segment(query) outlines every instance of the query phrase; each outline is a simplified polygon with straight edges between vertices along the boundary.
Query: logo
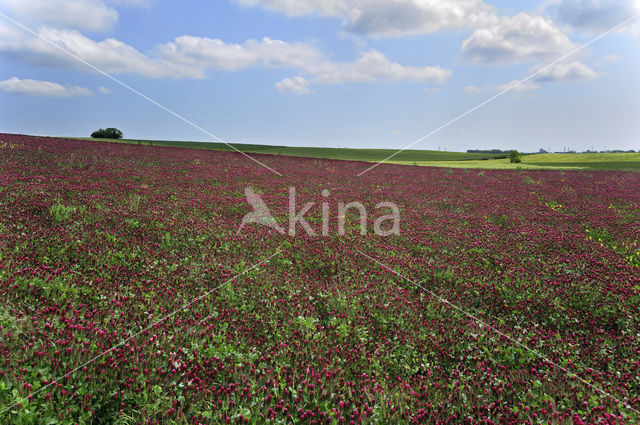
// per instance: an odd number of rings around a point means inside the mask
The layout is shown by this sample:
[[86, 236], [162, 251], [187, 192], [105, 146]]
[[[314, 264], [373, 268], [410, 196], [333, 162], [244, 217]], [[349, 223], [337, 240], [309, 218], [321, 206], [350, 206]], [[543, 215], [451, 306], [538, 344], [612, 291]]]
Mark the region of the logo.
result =
[[[296, 235], [298, 225], [302, 227], [309, 236], [317, 236], [316, 231], [304, 217], [314, 206], [316, 202], [308, 202], [302, 206], [300, 210], [296, 211], [296, 187], [289, 187], [289, 207], [288, 228], [286, 232], [271, 213], [267, 205], [260, 195], [256, 193], [252, 187], [248, 185], [245, 189], [245, 196], [248, 203], [254, 210], [245, 214], [238, 229], [237, 234], [246, 226], [252, 224], [258, 224], [266, 226], [275, 230], [281, 234]], [[379, 236], [400, 235], [400, 210], [394, 202], [380, 202], [375, 205], [375, 210], [387, 209], [389, 213], [376, 218], [374, 222], [374, 233]], [[353, 201], [348, 203], [338, 202], [337, 216], [338, 220], [336, 228], [338, 235], [342, 236], [346, 234], [347, 213], [351, 210], [355, 210], [358, 214], [360, 235], [366, 235], [368, 230], [368, 217], [366, 208], [361, 202]], [[321, 218], [322, 226], [320, 232], [323, 236], [328, 236], [332, 227], [329, 220], [330, 212], [328, 202], [322, 202], [321, 209]], [[325, 189], [321, 191], [322, 198], [328, 198], [329, 190]], [[392, 222], [386, 226], [384, 222]]]
[[237, 232], [237, 235], [245, 225], [254, 223], [263, 225], [272, 228], [282, 234], [284, 234], [284, 230], [277, 222], [270, 212], [266, 204], [259, 194], [254, 192], [252, 187], [249, 186], [245, 188], [245, 196], [248, 203], [253, 207], [253, 211], [245, 215]]

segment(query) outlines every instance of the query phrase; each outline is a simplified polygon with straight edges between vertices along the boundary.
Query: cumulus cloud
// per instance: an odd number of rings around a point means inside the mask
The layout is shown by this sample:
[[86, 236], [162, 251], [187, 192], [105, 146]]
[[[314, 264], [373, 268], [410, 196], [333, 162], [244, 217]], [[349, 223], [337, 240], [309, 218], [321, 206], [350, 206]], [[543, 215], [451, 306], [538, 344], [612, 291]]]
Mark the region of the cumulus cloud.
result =
[[98, 91], [103, 94], [109, 94], [113, 93], [113, 91], [105, 87], [101, 86], [99, 88], [98, 86]]
[[259, 65], [270, 67], [293, 67], [298, 68], [303, 67], [307, 64], [320, 60], [322, 55], [311, 45], [303, 43], [289, 43], [264, 37], [261, 41], [249, 40], [242, 44], [227, 44], [221, 40], [204, 37], [197, 37], [185, 35], [177, 38], [173, 41], [160, 46], [156, 49], [162, 57], [169, 61], [195, 66], [202, 68], [230, 70]]
[[58, 97], [90, 96], [93, 94], [91, 90], [83, 87], [72, 85], [65, 86], [61, 84], [53, 82], [30, 79], [21, 79], [15, 76], [7, 80], [0, 81], [0, 90], [8, 92], [23, 94], [33, 96]]
[[[60, 46], [74, 55], [108, 73], [135, 73], [149, 77], [196, 78], [201, 78], [205, 75], [201, 69], [156, 58], [152, 58], [140, 52], [131, 46], [113, 38], [108, 38], [99, 42], [93, 40], [75, 30], [63, 30], [45, 27], [38, 33], [43, 37]], [[21, 36], [14, 38], [0, 40], [0, 52], [40, 65], [60, 67], [87, 68], [81, 62], [38, 38]]]
[[598, 74], [586, 65], [578, 61], [573, 61], [571, 62], [565, 62], [557, 64], [542, 71], [535, 76], [535, 79], [541, 81], [566, 81], [591, 80], [597, 78]]
[[[535, 81], [543, 82], [554, 81], [587, 81], [597, 78], [598, 74], [586, 65], [578, 61], [564, 62], [545, 69], [541, 71], [530, 79], [519, 84], [519, 80], [514, 80], [508, 83], [500, 85], [496, 87], [496, 91], [503, 91], [510, 88], [510, 91], [515, 93], [533, 91], [540, 89], [540, 87]], [[529, 70], [533, 73], [542, 68], [538, 66]]]
[[[291, 16], [313, 15], [338, 18], [342, 20], [342, 26], [346, 31], [357, 34], [378, 37], [394, 37], [419, 34], [429, 34], [448, 29], [485, 29], [499, 24], [501, 20], [498, 16], [494, 7], [481, 0], [450, 0], [446, 1], [428, 0], [234, 0], [237, 4], [247, 7], [257, 7]], [[540, 10], [553, 12], [559, 23], [577, 29], [600, 33], [616, 25], [640, 12], [640, 4], [635, 0], [548, 0]], [[636, 35], [640, 35], [640, 22], [625, 27]]]
[[519, 84], [519, 80], [514, 80], [510, 82], [502, 85], [497, 86], [496, 90], [501, 92], [510, 89], [511, 92], [521, 92], [534, 91], [539, 89], [540, 87], [530, 80], [527, 80]]
[[598, 60], [591, 65], [594, 67], [602, 67], [610, 63], [616, 62], [620, 61], [620, 57], [614, 54], [610, 54], [612, 55], [607, 55], [603, 56]]
[[309, 82], [305, 78], [300, 76], [297, 76], [292, 78], [286, 78], [282, 80], [275, 84], [276, 90], [282, 93], [307, 94], [313, 94], [309, 87]]
[[375, 50], [371, 50], [362, 53], [355, 62], [325, 62], [305, 67], [305, 71], [314, 75], [315, 82], [326, 84], [334, 84], [356, 82], [366, 82], [380, 80], [407, 80], [421, 82], [437, 83], [442, 82], [451, 75], [451, 71], [435, 66], [420, 67], [406, 66], [390, 61], [385, 55]]
[[156, 0], [107, 0], [109, 3], [120, 6], [139, 7], [150, 7], [153, 3]]
[[274, 11], [290, 16], [313, 15], [341, 18], [346, 31], [358, 34], [380, 37], [392, 37], [416, 34], [429, 34], [444, 29], [468, 29], [490, 24], [497, 19], [493, 8], [480, 0], [454, 0], [444, 1], [422, 0], [235, 0], [239, 4], [245, 6], [255, 6]]
[[[391, 61], [383, 54], [375, 50], [363, 52], [358, 59], [352, 62], [333, 62], [312, 45], [304, 43], [292, 43], [266, 38], [259, 41], [250, 40], [242, 44], [228, 44], [220, 40], [203, 37], [183, 36], [161, 46], [157, 50], [165, 60], [202, 69], [215, 69], [232, 70], [253, 66], [261, 66], [279, 68], [296, 68], [316, 83], [327, 84], [335, 84], [384, 80], [407, 80], [411, 81], [437, 83], [444, 81], [452, 71], [433, 66], [421, 67], [405, 66]], [[292, 84], [288, 80], [287, 87]]]
[[[634, 0], [560, 0], [551, 3], [550, 6], [555, 8], [559, 23], [570, 26], [573, 29], [585, 31], [594, 34], [606, 31], [632, 17], [640, 12], [640, 3]], [[632, 31], [636, 35], [640, 34], [640, 24], [636, 21], [620, 29], [623, 31]]]
[[351, 7], [344, 21], [343, 25], [346, 30], [354, 33], [379, 37], [383, 36], [392, 37], [417, 34], [429, 34], [445, 29], [470, 29], [491, 24], [497, 20], [493, 8], [480, 0], [427, 1], [415, 0], [354, 0], [350, 2]]
[[620, 58], [618, 55], [614, 54], [609, 54], [611, 55], [606, 55], [601, 58], [600, 61], [605, 63], [616, 62], [620, 60]]
[[101, 0], [0, 0], [0, 8], [4, 10], [29, 25], [47, 25], [64, 28], [100, 31], [111, 29], [118, 22], [118, 13], [116, 9], [108, 6]]
[[[184, 35], [155, 48], [151, 57], [114, 38], [108, 38], [102, 41], [94, 41], [77, 31], [42, 28], [40, 35], [85, 61], [108, 73], [134, 73], [150, 77], [193, 78], [203, 78], [208, 70], [234, 70], [254, 66], [297, 69], [315, 82], [326, 84], [334, 84], [383, 80], [404, 80], [433, 83], [443, 82], [452, 72], [436, 66], [419, 67], [405, 66], [391, 61], [383, 54], [374, 50], [363, 52], [358, 59], [352, 62], [333, 62], [312, 45], [307, 43], [292, 43], [266, 38], [259, 41], [249, 40], [241, 44], [229, 44], [217, 39]], [[21, 35], [0, 40], [0, 52], [40, 65], [63, 67], [87, 67], [77, 60], [38, 38]]]
[[575, 48], [574, 44], [555, 24], [549, 17], [520, 13], [512, 17], [501, 17], [499, 22], [486, 28], [475, 30], [471, 36], [462, 43], [462, 54], [465, 59], [472, 62], [490, 64], [503, 64], [542, 61], [564, 54]]
[[463, 88], [463, 92], [466, 94], [470, 95], [474, 95], [482, 93], [483, 91], [482, 89], [475, 86], [467, 86]]
[[[89, 71], [89, 67], [80, 61], [88, 63], [109, 74], [132, 73], [153, 78], [204, 78], [209, 70], [235, 70], [250, 67], [280, 68], [297, 70], [303, 78], [315, 83], [332, 84], [369, 82], [385, 80], [401, 80], [428, 83], [440, 83], [450, 76], [451, 71], [437, 66], [408, 66], [391, 61], [383, 54], [375, 50], [363, 51], [355, 61], [336, 62], [316, 48], [313, 43], [287, 42], [266, 37], [260, 40], [249, 40], [242, 43], [227, 43], [219, 39], [183, 35], [169, 42], [159, 45], [145, 53], [115, 38], [107, 38], [99, 42], [75, 30], [42, 27], [38, 34], [41, 38], [18, 31], [0, 22], [0, 54], [40, 66], [83, 69]], [[71, 56], [49, 44], [45, 40], [55, 44], [76, 57]], [[290, 87], [296, 80], [290, 78], [283, 87]]]
[[248, 7], [253, 6], [257, 6], [284, 14], [288, 16], [296, 16], [309, 15], [313, 14], [323, 16], [339, 16], [345, 13], [348, 9], [348, 0], [235, 0], [239, 5]]

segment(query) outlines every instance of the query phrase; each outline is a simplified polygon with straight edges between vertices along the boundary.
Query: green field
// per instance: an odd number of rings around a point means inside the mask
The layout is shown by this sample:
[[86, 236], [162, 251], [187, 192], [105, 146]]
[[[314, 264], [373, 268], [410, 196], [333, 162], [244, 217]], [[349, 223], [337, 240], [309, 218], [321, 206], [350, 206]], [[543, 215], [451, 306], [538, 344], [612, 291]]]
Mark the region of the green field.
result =
[[[165, 148], [0, 133], [0, 353], [0, 424], [115, 425], [139, 424], [203, 425], [488, 424], [588, 424], [640, 424], [640, 284], [639, 173], [553, 170], [518, 172], [384, 165], [360, 178], [356, 174], [375, 164], [288, 156], [257, 157], [275, 165], [283, 177], [279, 179], [239, 154], [211, 150]], [[262, 208], [246, 189], [252, 189], [279, 230], [253, 219]], [[638, 161], [631, 156], [588, 157], [593, 163]], [[510, 165], [502, 160], [441, 161], [445, 165], [488, 163]], [[379, 231], [384, 218], [395, 221], [389, 233]], [[557, 156], [531, 157], [539, 162], [558, 163]], [[400, 212], [377, 210], [386, 201]], [[360, 214], [348, 213], [345, 201], [351, 201]]]
[[[575, 154], [540, 154], [522, 155], [522, 163], [510, 163], [508, 159], [471, 160], [461, 161], [419, 161], [414, 165], [459, 168], [496, 169], [575, 169], [598, 170], [615, 170], [640, 171], [640, 153], [577, 153]], [[413, 165], [412, 161], [396, 161], [392, 160], [389, 162], [407, 165]]]
[[[522, 162], [518, 164], [510, 163], [504, 155], [426, 150], [404, 150], [388, 161], [393, 164], [478, 169], [552, 169], [640, 171], [640, 153], [606, 153], [538, 154], [522, 155]], [[398, 151], [392, 149], [363, 149], [277, 146], [253, 144], [233, 144], [241, 152], [265, 154], [372, 162], [381, 161]], [[121, 139], [123, 140], [79, 138], [83, 140], [112, 142], [144, 145], [178, 147], [229, 151], [233, 149], [224, 143], [203, 142]]]
[[[395, 153], [397, 149], [361, 149], [339, 148], [305, 147], [296, 147], [250, 144], [233, 144], [238, 150], [248, 153], [254, 153], [291, 156], [320, 158], [346, 160], [376, 162], [381, 161]], [[484, 160], [499, 158], [506, 155], [468, 153], [464, 152], [454, 152], [427, 150], [406, 150], [393, 157], [394, 161], [411, 164], [421, 162], [446, 161], [461, 161]], [[233, 150], [227, 145], [222, 143], [206, 142], [147, 140], [121, 139], [121, 140], [106, 139], [76, 138], [76, 139], [147, 145], [207, 149], [229, 151]]]
[[476, 160], [454, 161], [449, 161], [445, 160], [441, 161], [419, 161], [416, 163], [409, 161], [398, 161], [390, 160], [389, 163], [405, 165], [412, 165], [438, 167], [475, 169], [557, 169], [583, 169], [587, 167], [579, 166], [564, 166], [525, 163], [510, 163], [508, 159], [491, 159], [489, 160]]
[[551, 166], [561, 168], [583, 168], [593, 170], [619, 170], [640, 171], [640, 153], [577, 153], [575, 154], [538, 154], [523, 156], [522, 160], [524, 164], [538, 166]]

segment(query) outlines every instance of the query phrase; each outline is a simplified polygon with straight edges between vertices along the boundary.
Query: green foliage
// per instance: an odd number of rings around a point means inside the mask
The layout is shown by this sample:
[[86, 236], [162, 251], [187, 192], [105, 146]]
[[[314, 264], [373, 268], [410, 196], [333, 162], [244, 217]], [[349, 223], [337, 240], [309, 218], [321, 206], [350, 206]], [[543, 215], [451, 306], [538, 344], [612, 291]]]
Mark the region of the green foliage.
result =
[[[487, 154], [447, 151], [427, 150], [405, 150], [399, 153], [393, 149], [362, 149], [340, 148], [304, 147], [249, 144], [233, 144], [244, 152], [303, 157], [351, 160], [368, 161], [373, 162], [382, 161], [390, 155], [395, 154], [393, 162], [419, 163], [423, 161], [453, 161], [486, 160], [496, 158], [505, 158], [504, 154]], [[121, 139], [122, 143], [141, 145], [178, 147], [226, 151], [233, 150], [229, 145], [223, 143], [183, 141], [153, 140]]]
[[20, 330], [22, 326], [21, 321], [13, 315], [9, 306], [5, 305], [0, 305], [0, 329], [7, 331], [16, 332]]
[[167, 233], [161, 237], [160, 246], [165, 250], [171, 250], [174, 244], [174, 242], [172, 238], [170, 233]]
[[56, 221], [64, 221], [70, 219], [72, 215], [76, 213], [77, 210], [76, 207], [70, 206], [65, 206], [59, 203], [51, 206], [50, 211], [51, 215], [55, 218]]
[[94, 131], [91, 135], [92, 138], [96, 138], [117, 139], [121, 139], [123, 136], [123, 132], [115, 128], [108, 128], [106, 129], [100, 129], [96, 131]]
[[509, 159], [510, 163], [521, 163], [521, 154], [516, 150], [511, 150], [509, 154]]
[[[235, 226], [247, 208], [241, 188], [249, 184], [264, 186], [256, 191], [270, 197], [282, 185], [269, 186], [261, 173], [251, 180], [242, 173], [231, 174], [234, 163], [210, 153], [184, 151], [182, 163], [174, 151], [163, 161], [132, 145], [84, 142], [68, 156], [51, 154], [51, 166], [33, 174], [29, 164], [0, 190], [0, 231], [6, 243], [0, 244], [0, 293], [0, 345], [4, 352], [0, 393], [0, 424], [275, 423], [437, 423], [443, 411], [456, 424], [477, 414], [468, 406], [495, 405], [495, 410], [478, 409], [480, 415], [514, 423], [558, 423], [555, 412], [580, 412], [580, 419], [596, 423], [600, 409], [623, 416], [611, 401], [522, 346], [541, 352], [565, 369], [609, 388], [624, 384], [615, 396], [627, 396], [638, 389], [633, 343], [639, 322], [640, 284], [632, 280], [640, 263], [640, 242], [633, 230], [640, 217], [640, 209], [635, 196], [614, 196], [621, 177], [613, 173], [528, 173], [416, 169], [437, 180], [430, 187], [426, 178], [406, 187], [387, 177], [365, 181], [362, 190], [392, 197], [400, 196], [416, 231], [390, 240], [353, 237], [364, 252], [390, 265], [389, 271], [331, 238], [283, 238], [275, 232], [236, 234]], [[76, 166], [71, 181], [44, 178], [75, 162], [89, 164], [86, 169]], [[323, 179], [303, 194], [317, 197], [318, 187], [338, 187]], [[88, 361], [86, 370], [80, 369], [47, 388], [43, 386]], [[39, 163], [48, 150], [35, 151], [24, 163]], [[250, 270], [277, 247], [283, 252]], [[524, 199], [510, 202], [514, 185]], [[594, 191], [578, 190], [590, 178]], [[331, 162], [308, 160], [300, 162], [323, 166]], [[290, 419], [282, 406], [292, 406]], [[525, 155], [523, 169], [534, 155]], [[517, 170], [505, 157], [502, 164]], [[35, 181], [24, 184], [28, 172]], [[286, 189], [279, 192], [286, 205]]]
[[[276, 146], [252, 144], [237, 144], [239, 149], [244, 152], [277, 155], [375, 162], [382, 161], [390, 155], [396, 154], [393, 159], [385, 162], [389, 163], [409, 165], [485, 169], [517, 169], [509, 160], [504, 153], [489, 153], [440, 151], [422, 150], [406, 150], [399, 153], [391, 149], [362, 149]], [[549, 153], [545, 154], [532, 154], [522, 157], [521, 161], [513, 164], [522, 164], [521, 169], [583, 169], [606, 170], [627, 170], [640, 171], [640, 153], [609, 153], [595, 154], [572, 153], [562, 154]], [[227, 151], [233, 149], [222, 143], [158, 140], [120, 139], [122, 143], [155, 146], [166, 146]]]

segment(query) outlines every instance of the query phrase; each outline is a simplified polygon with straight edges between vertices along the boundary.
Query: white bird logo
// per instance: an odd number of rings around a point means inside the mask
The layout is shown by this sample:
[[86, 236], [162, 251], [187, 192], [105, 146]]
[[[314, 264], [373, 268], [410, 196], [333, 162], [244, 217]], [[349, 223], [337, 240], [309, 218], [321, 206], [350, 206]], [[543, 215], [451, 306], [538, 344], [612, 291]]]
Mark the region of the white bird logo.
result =
[[241, 225], [237, 232], [237, 235], [246, 224], [254, 223], [261, 224], [274, 229], [284, 235], [284, 230], [277, 222], [270, 212], [268, 207], [259, 194], [256, 194], [251, 186], [245, 187], [245, 194], [247, 201], [253, 208], [253, 212], [250, 212], [244, 215]]

